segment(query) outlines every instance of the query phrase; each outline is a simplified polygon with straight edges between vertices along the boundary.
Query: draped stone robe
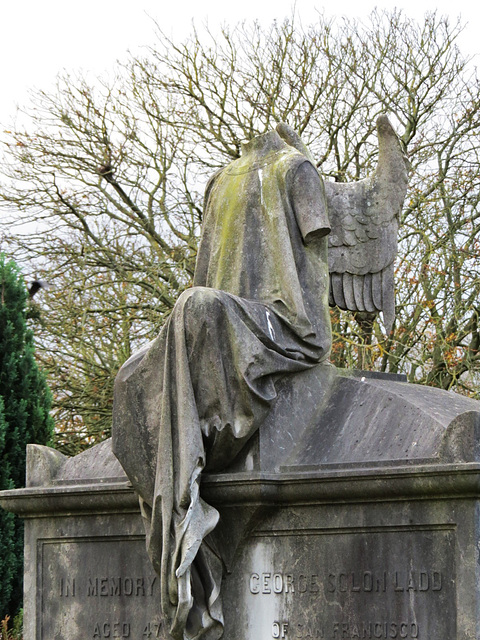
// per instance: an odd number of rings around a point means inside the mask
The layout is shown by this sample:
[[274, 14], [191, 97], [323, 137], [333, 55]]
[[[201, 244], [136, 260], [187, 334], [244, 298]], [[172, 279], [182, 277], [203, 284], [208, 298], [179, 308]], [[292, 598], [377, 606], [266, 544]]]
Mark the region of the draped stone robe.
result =
[[138, 494], [146, 527], [148, 553], [161, 580], [163, 614], [172, 638], [216, 640], [224, 633], [220, 594], [222, 562], [209, 537], [218, 520], [218, 512], [200, 497], [200, 472], [224, 470], [261, 425], [276, 396], [275, 384], [279, 377], [307, 369], [326, 359], [332, 342], [328, 305], [327, 235], [329, 228], [323, 184], [313, 165], [272, 131], [243, 145], [242, 157], [215, 175], [207, 186], [203, 228], [193, 287], [181, 295], [159, 336], [125, 363], [116, 378], [113, 435], [113, 448]]

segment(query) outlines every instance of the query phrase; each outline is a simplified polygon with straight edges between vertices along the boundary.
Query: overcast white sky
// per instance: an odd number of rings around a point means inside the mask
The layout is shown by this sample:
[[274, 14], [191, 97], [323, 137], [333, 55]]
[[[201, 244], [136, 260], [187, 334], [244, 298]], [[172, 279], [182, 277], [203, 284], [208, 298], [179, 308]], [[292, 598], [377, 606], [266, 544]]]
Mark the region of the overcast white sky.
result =
[[[112, 67], [116, 59], [123, 59], [128, 49], [136, 51], [143, 45], [154, 43], [153, 17], [164, 31], [179, 38], [185, 37], [191, 30], [192, 20], [198, 25], [207, 20], [211, 28], [221, 21], [234, 24], [244, 19], [250, 20], [257, 19], [266, 25], [274, 18], [283, 18], [292, 14], [293, 0], [237, 0], [233, 2], [226, 0], [128, 0], [3, 0], [0, 12], [2, 28], [0, 35], [0, 123], [6, 126], [14, 113], [16, 104], [25, 104], [28, 90], [34, 87], [47, 89], [53, 85], [56, 75], [64, 69], [71, 71], [82, 69], [98, 75]], [[365, 2], [350, 0], [336, 0], [326, 5], [314, 1], [296, 0], [296, 12], [304, 24], [314, 21], [318, 11], [331, 15], [367, 16], [376, 5], [380, 8], [403, 8], [406, 14], [421, 20], [426, 12], [436, 10], [440, 13], [448, 15], [454, 20], [460, 15], [468, 24], [463, 36], [462, 49], [472, 55], [480, 53], [480, 5], [469, 0], [403, 0], [387, 3]]]

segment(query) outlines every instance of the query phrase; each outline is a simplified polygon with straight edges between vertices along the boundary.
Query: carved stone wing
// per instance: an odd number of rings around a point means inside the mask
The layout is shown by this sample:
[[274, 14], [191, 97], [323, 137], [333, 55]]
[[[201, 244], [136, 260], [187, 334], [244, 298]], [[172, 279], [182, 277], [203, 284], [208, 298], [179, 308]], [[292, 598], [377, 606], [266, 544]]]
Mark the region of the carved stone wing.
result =
[[397, 242], [399, 217], [407, 189], [409, 165], [401, 147], [400, 142], [387, 117], [383, 115], [376, 120], [379, 145], [378, 165], [374, 175], [354, 183], [342, 183], [326, 182], [325, 186], [332, 231], [329, 238], [330, 305], [346, 310], [374, 313], [383, 312], [386, 331], [390, 332], [393, 325], [395, 312], [394, 289], [394, 262], [397, 252]]
[[[394, 319], [394, 262], [397, 251], [397, 240], [399, 217], [407, 189], [409, 163], [404, 154], [398, 138], [387, 117], [383, 115], [376, 120], [379, 145], [379, 155], [377, 169], [373, 175], [363, 180], [352, 183], [324, 182], [332, 231], [329, 239], [330, 305], [354, 312], [383, 313], [386, 330], [390, 332]], [[281, 136], [290, 144], [310, 158], [310, 154], [299, 137], [293, 130], [282, 123], [276, 128]]]

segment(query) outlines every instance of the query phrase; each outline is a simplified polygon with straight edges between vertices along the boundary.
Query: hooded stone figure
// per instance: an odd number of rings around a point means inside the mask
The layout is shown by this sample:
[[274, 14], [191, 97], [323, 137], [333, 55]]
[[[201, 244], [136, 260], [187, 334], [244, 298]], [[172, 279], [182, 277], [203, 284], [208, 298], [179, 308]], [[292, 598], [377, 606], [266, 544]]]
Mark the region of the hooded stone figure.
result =
[[226, 469], [262, 423], [276, 398], [276, 382], [281, 378], [317, 365], [328, 357], [332, 343], [328, 301], [327, 235], [330, 229], [323, 182], [309, 158], [285, 142], [275, 130], [259, 136], [242, 146], [242, 156], [212, 177], [206, 189], [203, 227], [193, 287], [181, 295], [159, 336], [124, 364], [115, 385], [113, 448], [139, 497], [146, 528], [148, 553], [161, 580], [162, 612], [171, 636], [177, 640], [215, 640], [223, 635], [223, 621], [220, 594], [223, 566], [215, 546], [213, 532], [219, 517], [217, 510], [203, 501], [200, 492], [200, 473]]

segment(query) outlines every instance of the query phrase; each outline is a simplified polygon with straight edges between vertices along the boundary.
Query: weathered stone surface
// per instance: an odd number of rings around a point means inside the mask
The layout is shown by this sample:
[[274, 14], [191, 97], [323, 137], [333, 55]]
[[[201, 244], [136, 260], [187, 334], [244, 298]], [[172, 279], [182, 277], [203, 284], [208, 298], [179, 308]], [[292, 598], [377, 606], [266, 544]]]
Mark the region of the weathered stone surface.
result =
[[[407, 385], [398, 377], [336, 371], [327, 361], [331, 340], [328, 299], [330, 269], [330, 303], [369, 315], [383, 309], [387, 328], [393, 321], [393, 274], [398, 216], [405, 193], [407, 170], [398, 140], [386, 118], [378, 119], [379, 163], [375, 176], [354, 185], [324, 185], [303, 146], [288, 129], [262, 135], [245, 145], [242, 157], [215, 175], [207, 188], [204, 225], [193, 289], [182, 293], [158, 338], [125, 363], [116, 381], [113, 448], [129, 479], [113, 456], [109, 441], [71, 460], [42, 446], [29, 448], [27, 489], [2, 493], [0, 503], [26, 518], [25, 640], [159, 637], [180, 640], [218, 640], [223, 633], [228, 640], [279, 638], [415, 638], [447, 640], [477, 637], [479, 571], [477, 565], [480, 464], [478, 457], [479, 404], [443, 392]], [[143, 544], [142, 517], [145, 527], [151, 568]], [[326, 235], [332, 225], [328, 263]], [[224, 591], [225, 628], [220, 595]]]
[[[220, 530], [233, 548], [224, 585], [225, 637], [234, 640], [283, 637], [296, 639], [325, 638], [388, 637], [448, 640], [474, 638], [477, 615], [477, 587], [478, 499], [480, 495], [480, 467], [479, 463], [419, 465], [267, 474], [258, 472], [206, 476], [203, 487], [206, 498], [221, 511]], [[102, 637], [168, 637], [161, 625], [153, 575], [146, 555], [142, 528], [133, 490], [115, 481], [102, 490], [120, 494], [109, 502], [92, 503], [92, 485], [62, 485], [40, 513], [27, 512], [26, 565], [25, 640], [43, 639], [74, 640]], [[22, 512], [20, 503], [35, 492], [37, 502], [43, 502], [42, 488], [36, 487], [9, 493], [15, 510]], [[231, 534], [242, 524], [242, 516], [254, 516], [238, 541]], [[75, 496], [77, 507], [63, 503], [68, 491]], [[120, 497], [123, 491], [130, 492], [131, 502]], [[134, 580], [139, 592], [129, 596]], [[153, 583], [153, 596], [146, 595]], [[89, 496], [88, 508], [82, 497]]]
[[[314, 396], [322, 410], [302, 420], [293, 407], [290, 433], [276, 434], [272, 423], [228, 473], [204, 475], [202, 494], [222, 515], [214, 536], [228, 567], [223, 586], [226, 639], [233, 640], [293, 639], [419, 638], [425, 640], [464, 640], [480, 637], [477, 627], [480, 574], [477, 562], [479, 535], [480, 464], [477, 447], [478, 403], [453, 394], [407, 384], [389, 376], [333, 375], [329, 367], [297, 377], [290, 396], [282, 396], [273, 410], [282, 413], [301, 402], [303, 393]], [[106, 442], [73, 458], [62, 457], [46, 447], [29, 446], [27, 489], [1, 493], [0, 504], [26, 517], [25, 640], [78, 640], [123, 637], [133, 640], [169, 637], [161, 616], [157, 581], [145, 550], [143, 525], [136, 496]], [[340, 419], [326, 418], [338, 402], [343, 407]], [[398, 448], [399, 436], [411, 446]], [[290, 436], [296, 440], [297, 447], [287, 447]]]
[[24, 639], [29, 640], [78, 640], [108, 638], [165, 638], [161, 623], [158, 578], [153, 570], [145, 548], [145, 537], [136, 496], [111, 451], [110, 441], [73, 458], [62, 457], [47, 447], [29, 444], [27, 460], [27, 488], [9, 492], [0, 498], [2, 505], [20, 514], [25, 520]]
[[57, 485], [63, 483], [90, 482], [96, 480], [100, 482], [111, 482], [116, 479], [126, 481], [126, 475], [116, 457], [112, 454], [111, 441], [108, 440], [74, 457], [68, 457], [49, 447], [38, 445], [27, 445], [27, 470], [26, 483], [28, 487], [39, 486], [47, 486], [53, 483]]
[[124, 535], [107, 536], [104, 528], [100, 538], [92, 530], [90, 536], [80, 539], [78, 528], [74, 533], [75, 538], [54, 537], [37, 541], [37, 583], [39, 626], [41, 639], [124, 638], [158, 637], [161, 630], [159, 591], [158, 579], [146, 554], [144, 535], [128, 534], [128, 528], [124, 527]]
[[329, 228], [323, 183], [315, 167], [302, 154], [284, 142], [275, 130], [254, 138], [242, 146], [242, 156], [214, 175], [206, 191], [201, 243], [198, 250], [193, 287], [182, 293], [157, 338], [124, 364], [116, 377], [113, 414], [113, 449], [140, 498], [147, 528], [147, 546], [153, 566], [161, 577], [163, 613], [171, 620], [171, 635], [178, 640], [193, 639], [207, 634], [208, 640], [218, 640], [224, 631], [221, 598], [222, 560], [211, 546], [202, 543], [218, 523], [218, 512], [202, 499], [200, 489], [201, 473], [225, 469], [263, 423], [277, 396], [275, 382], [282, 376], [312, 368], [329, 357], [331, 332], [328, 298], [327, 239]]
[[336, 370], [331, 365], [325, 364], [283, 380], [278, 385], [278, 398], [272, 411], [263, 424], [255, 443], [238, 458], [234, 468], [243, 470], [254, 469], [265, 471], [305, 470], [334, 465], [341, 467], [350, 465], [361, 466], [402, 464], [418, 462], [467, 462], [479, 460], [479, 406], [477, 402], [459, 395], [424, 386], [407, 384], [403, 377], [384, 374]]
[[[465, 521], [446, 516], [443, 508], [438, 515], [431, 504], [407, 505], [390, 501], [385, 504], [365, 502], [346, 507], [330, 502], [325, 505], [292, 505], [283, 507], [257, 527], [240, 549], [225, 584], [225, 636], [231, 640], [255, 640], [259, 638], [287, 638], [294, 640], [309, 638], [418, 638], [444, 640], [467, 637], [463, 635], [475, 620], [474, 609], [466, 616], [462, 605], [457, 609], [457, 579], [468, 581], [465, 559], [458, 556], [457, 525], [465, 526]], [[462, 618], [461, 633], [457, 634], [457, 611]], [[469, 566], [474, 572], [473, 547], [470, 548]], [[468, 513], [465, 502], [462, 516]]]
[[[399, 217], [406, 193], [410, 165], [402, 150], [400, 142], [387, 117], [383, 115], [376, 120], [379, 146], [379, 159], [377, 169], [371, 176], [353, 183], [330, 181], [325, 182], [325, 192], [331, 231], [328, 240], [328, 261], [330, 281], [330, 305], [356, 312], [375, 314], [383, 310], [386, 329], [390, 332], [394, 318], [394, 262], [397, 251], [397, 238]], [[315, 164], [310, 153], [294, 130], [281, 122], [276, 128], [285, 141], [297, 149]]]
[[[218, 640], [223, 634], [221, 591], [223, 557], [205, 539], [214, 532], [220, 514], [202, 499], [200, 486], [202, 473], [227, 469], [269, 417], [272, 425], [287, 438], [276, 451], [281, 459], [288, 443], [290, 415], [277, 412], [274, 424], [270, 414], [281, 387], [287, 390], [292, 377], [327, 361], [332, 342], [328, 303], [369, 315], [363, 325], [372, 326], [368, 318], [382, 310], [388, 331], [394, 322], [393, 264], [397, 248], [398, 219], [407, 186], [407, 167], [399, 141], [386, 115], [377, 119], [379, 162], [374, 175], [358, 183], [325, 185], [301, 140], [285, 125], [255, 137], [242, 145], [242, 155], [212, 176], [206, 188], [202, 230], [192, 288], [182, 293], [157, 338], [129, 358], [116, 376], [113, 412], [112, 447], [139, 497], [145, 522], [148, 553], [161, 582], [161, 606], [174, 640]], [[305, 413], [318, 412], [319, 404], [312, 395], [305, 408]], [[329, 373], [324, 368], [316, 380], [329, 381]]]

